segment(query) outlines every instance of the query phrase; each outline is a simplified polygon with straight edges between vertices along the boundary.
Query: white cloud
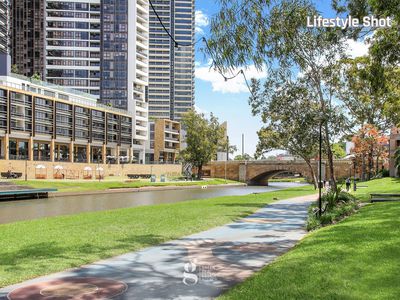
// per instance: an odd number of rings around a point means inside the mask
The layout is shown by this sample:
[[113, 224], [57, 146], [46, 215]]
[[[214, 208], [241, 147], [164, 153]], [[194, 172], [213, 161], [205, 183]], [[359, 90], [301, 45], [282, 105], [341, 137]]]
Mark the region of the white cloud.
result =
[[203, 28], [208, 26], [209, 24], [209, 19], [207, 15], [202, 11], [200, 10], [196, 10], [195, 13], [195, 29], [196, 33], [203, 34], [204, 34], [204, 32]]
[[354, 58], [367, 55], [369, 50], [370, 44], [365, 41], [356, 41], [352, 39], [348, 39], [347, 42], [348, 50], [347, 48], [347, 53], [350, 57]]
[[[240, 93], [245, 92], [249, 93], [249, 91], [243, 76], [239, 74], [238, 76], [233, 79], [225, 81], [221, 74], [217, 71], [212, 68], [210, 69], [209, 65], [204, 66], [200, 66], [196, 67], [195, 72], [195, 76], [199, 79], [211, 83], [214, 92], [229, 93]], [[244, 71], [249, 84], [251, 78], [261, 79], [266, 77], [267, 72], [263, 70], [257, 70], [253, 64]], [[230, 73], [224, 73], [228, 77], [236, 74], [240, 69], [235, 69]]]

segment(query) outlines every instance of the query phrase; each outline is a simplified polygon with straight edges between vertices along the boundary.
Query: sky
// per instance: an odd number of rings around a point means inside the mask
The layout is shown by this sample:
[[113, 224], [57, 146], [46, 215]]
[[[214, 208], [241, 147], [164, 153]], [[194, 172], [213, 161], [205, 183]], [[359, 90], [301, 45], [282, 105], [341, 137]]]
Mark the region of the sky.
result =
[[[218, 117], [220, 122], [227, 121], [228, 125], [228, 134], [231, 144], [236, 145], [238, 149], [237, 154], [241, 154], [242, 144], [242, 134], [244, 134], [244, 151], [253, 157], [258, 140], [257, 131], [262, 127], [262, 123], [259, 117], [252, 116], [250, 107], [248, 101], [250, 94], [241, 75], [232, 80], [225, 82], [222, 76], [217, 72], [209, 68], [209, 59], [200, 51], [201, 43], [197, 43], [196, 47], [195, 88], [195, 106], [197, 111], [208, 114], [211, 112]], [[196, 0], [196, 40], [203, 36], [207, 37], [209, 33], [209, 25], [211, 17], [218, 12], [217, 0]], [[352, 41], [348, 41], [349, 47], [349, 54], [353, 57], [359, 56], [367, 54], [368, 46], [361, 42]], [[330, 1], [325, 0], [315, 2], [323, 17], [334, 17], [336, 16], [330, 7]], [[266, 72], [256, 70], [254, 66], [250, 66], [245, 72], [248, 79], [253, 78], [261, 79], [267, 76]]]

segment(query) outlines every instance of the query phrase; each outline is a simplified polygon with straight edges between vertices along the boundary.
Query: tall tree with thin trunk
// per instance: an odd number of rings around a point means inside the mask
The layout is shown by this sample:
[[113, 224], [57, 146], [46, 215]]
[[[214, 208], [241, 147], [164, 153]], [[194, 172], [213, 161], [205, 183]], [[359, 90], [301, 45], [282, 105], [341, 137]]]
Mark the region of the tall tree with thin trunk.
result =
[[296, 73], [300, 73], [313, 91], [320, 115], [319, 119], [323, 124], [323, 137], [327, 155], [330, 177], [333, 189], [337, 188], [334, 172], [334, 158], [331, 146], [334, 138], [329, 124], [337, 110], [334, 97], [334, 89], [335, 77], [332, 70], [338, 59], [344, 59], [345, 47], [344, 36], [338, 28], [307, 27], [307, 18], [320, 14], [311, 0], [284, 0], [280, 1], [264, 0], [220, 0], [221, 6], [220, 12], [211, 20], [211, 38], [208, 43], [208, 52], [214, 59], [214, 65], [222, 71], [228, 71], [238, 67], [245, 67], [252, 63], [259, 68], [267, 67], [287, 77], [294, 77]]
[[[280, 149], [286, 150], [292, 154], [301, 158], [305, 161], [309, 169], [314, 186], [317, 187], [317, 182], [315, 170], [316, 165], [312, 166], [312, 160], [318, 156], [320, 115], [318, 102], [314, 100], [315, 96], [312, 90], [304, 79], [300, 78], [294, 80], [277, 74], [266, 79], [262, 88], [259, 80], [252, 80], [252, 96], [250, 99], [250, 104], [254, 115], [260, 115], [265, 125], [258, 133], [259, 137], [259, 142], [257, 146], [256, 156], [258, 157], [271, 150]], [[335, 125], [331, 125], [334, 128], [341, 123], [336, 120]]]

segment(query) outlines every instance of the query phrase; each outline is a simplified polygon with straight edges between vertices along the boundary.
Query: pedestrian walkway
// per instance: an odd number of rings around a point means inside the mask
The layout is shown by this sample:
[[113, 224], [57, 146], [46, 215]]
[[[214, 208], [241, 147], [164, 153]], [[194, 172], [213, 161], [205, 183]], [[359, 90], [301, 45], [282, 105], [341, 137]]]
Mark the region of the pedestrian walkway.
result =
[[98, 262], [68, 271], [42, 277], [9, 287], [0, 290], [0, 298], [13, 300], [28, 299], [36, 300], [45, 299], [69, 300], [110, 299], [205, 299], [214, 298], [271, 262], [278, 256], [287, 251], [297, 243], [306, 233], [304, 228], [308, 206], [316, 198], [314, 195], [278, 201], [271, 204], [251, 215], [229, 224], [163, 244]]

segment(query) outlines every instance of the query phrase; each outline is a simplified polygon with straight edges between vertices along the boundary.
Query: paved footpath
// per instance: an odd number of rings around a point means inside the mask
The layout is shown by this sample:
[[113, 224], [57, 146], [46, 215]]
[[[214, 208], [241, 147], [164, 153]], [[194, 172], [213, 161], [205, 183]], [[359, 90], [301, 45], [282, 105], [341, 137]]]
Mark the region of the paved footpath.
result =
[[249, 216], [229, 224], [163, 244], [98, 262], [75, 269], [32, 280], [0, 290], [0, 299], [64, 300], [119, 299], [209, 299], [217, 296], [271, 262], [278, 256], [287, 251], [297, 243], [306, 233], [304, 229], [308, 206], [317, 197], [313, 195], [277, 201]]

